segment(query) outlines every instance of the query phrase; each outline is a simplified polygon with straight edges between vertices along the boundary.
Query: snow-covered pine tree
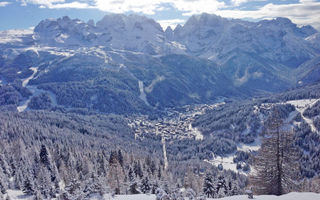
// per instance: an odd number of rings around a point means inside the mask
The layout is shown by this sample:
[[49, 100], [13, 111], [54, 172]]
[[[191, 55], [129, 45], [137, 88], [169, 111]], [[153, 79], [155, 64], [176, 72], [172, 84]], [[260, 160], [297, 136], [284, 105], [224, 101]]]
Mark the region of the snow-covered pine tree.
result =
[[14, 187], [15, 189], [19, 189], [20, 190], [23, 184], [23, 178], [22, 171], [18, 169], [20, 169], [20, 167], [19, 167], [16, 172], [14, 178]]
[[159, 186], [157, 182], [155, 182], [151, 184], [151, 194], [156, 194], [156, 190], [160, 187]]
[[128, 174], [129, 183], [130, 182], [134, 182], [135, 178], [134, 172], [133, 171], [131, 167], [129, 167]]
[[133, 169], [136, 176], [137, 178], [138, 176], [141, 180], [143, 177], [143, 172], [141, 166], [140, 161], [138, 161], [134, 163], [134, 168]]
[[42, 144], [41, 147], [39, 157], [40, 155], [40, 162], [45, 165], [49, 170], [50, 168], [50, 164], [48, 151], [45, 145]]
[[82, 193], [83, 189], [82, 190], [81, 185], [80, 181], [79, 181], [75, 178], [71, 180], [65, 187], [65, 193], [62, 195], [67, 199], [78, 199], [82, 197], [83, 195], [84, 197], [83, 191]]
[[162, 176], [160, 164], [159, 166], [157, 176], [159, 181], [160, 180]]
[[93, 194], [98, 194], [102, 197], [105, 192], [103, 186], [100, 179], [98, 178], [93, 174], [92, 175], [89, 179], [85, 181], [84, 186], [83, 192], [85, 197], [88, 197]]
[[222, 176], [222, 175], [218, 177], [217, 188], [216, 186], [217, 190], [216, 188], [217, 192], [217, 197], [219, 198], [227, 196], [228, 190], [224, 176]]
[[162, 189], [161, 188], [157, 188], [156, 193], [155, 191], [156, 195], [156, 200], [170, 200], [170, 198], [168, 194]]
[[37, 179], [35, 191], [37, 191], [36, 190], [40, 192], [43, 199], [51, 198], [53, 194], [52, 189], [52, 183], [50, 177], [50, 173], [48, 169], [44, 167], [41, 167], [38, 176], [37, 174]]
[[119, 163], [121, 166], [122, 167], [123, 167], [124, 161], [124, 159], [121, 151], [119, 148], [118, 153], [118, 157], [117, 155]]
[[3, 179], [0, 179], [0, 189], [0, 193], [5, 194], [6, 192], [6, 188], [2, 182], [1, 181]]
[[256, 176], [252, 176], [250, 179], [253, 186], [253, 190], [258, 194], [280, 195], [288, 192], [297, 190], [298, 186], [296, 183], [299, 179], [299, 175], [300, 171], [298, 162], [299, 158], [296, 147], [294, 145], [294, 133], [289, 126], [284, 124], [279, 110], [276, 107], [273, 112], [266, 122], [264, 127], [262, 145], [255, 159], [254, 168], [257, 171]]
[[32, 184], [31, 180], [27, 177], [26, 177], [23, 184], [22, 189], [23, 193], [27, 194], [28, 195], [33, 195], [35, 193], [33, 184]]
[[152, 160], [150, 164], [150, 170], [152, 174], [153, 175], [154, 175], [156, 170], [156, 165], [154, 161]]
[[137, 188], [138, 188], [138, 186], [137, 182], [132, 182], [131, 184], [130, 182], [129, 190], [130, 194], [139, 194], [140, 193]]
[[175, 200], [184, 200], [183, 194], [181, 190], [178, 188], [175, 189], [171, 192], [169, 196], [170, 196], [170, 199]]
[[232, 184], [232, 188], [230, 192], [230, 194], [231, 196], [238, 195], [240, 194], [239, 187], [237, 183], [238, 182], [233, 182]]
[[145, 177], [142, 181], [140, 187], [140, 189], [144, 194], [149, 193], [150, 189], [149, 181], [148, 177]]
[[214, 194], [216, 193], [216, 188], [215, 188], [211, 174], [206, 174], [204, 181], [203, 188], [203, 192], [206, 196], [206, 197], [210, 198], [210, 197], [214, 198]]
[[195, 200], [196, 198], [196, 194], [192, 188], [188, 188], [186, 192], [186, 197], [190, 200]]

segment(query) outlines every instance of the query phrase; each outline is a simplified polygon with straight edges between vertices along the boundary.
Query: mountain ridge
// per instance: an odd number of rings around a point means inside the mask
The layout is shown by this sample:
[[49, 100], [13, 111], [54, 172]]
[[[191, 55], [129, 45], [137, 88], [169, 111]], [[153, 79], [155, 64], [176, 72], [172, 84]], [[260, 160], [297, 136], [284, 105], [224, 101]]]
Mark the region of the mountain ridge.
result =
[[[166, 107], [180, 106], [188, 104], [213, 102], [218, 97], [236, 98], [251, 97], [258, 94], [279, 92], [305, 83], [312, 83], [318, 79], [313, 75], [319, 72], [318, 58], [320, 54], [320, 47], [318, 38], [319, 32], [310, 26], [299, 27], [286, 18], [281, 18], [252, 22], [236, 19], [228, 19], [206, 13], [193, 16], [182, 26], [177, 26], [173, 31], [170, 27], [165, 30], [154, 20], [144, 16], [115, 14], [107, 15], [96, 23], [92, 21], [84, 22], [78, 19], [72, 19], [66, 16], [61, 18], [42, 20], [33, 30], [23, 31], [6, 31], [0, 33], [0, 55], [1, 59], [0, 76], [4, 81], [11, 83], [15, 82], [16, 88], [21, 88], [20, 81], [29, 77], [32, 72], [29, 67], [37, 67], [38, 71], [30, 81], [30, 85], [52, 92], [56, 95], [58, 104], [65, 106], [69, 104], [81, 108], [115, 112], [115, 102], [124, 102], [121, 107], [131, 106], [123, 112], [138, 112]], [[67, 88], [72, 86], [72, 93], [80, 98], [74, 99], [65, 93]], [[20, 102], [27, 96], [19, 94], [15, 102]], [[102, 97], [110, 93], [113, 100], [107, 100]], [[172, 94], [170, 98], [166, 98], [169, 90]], [[148, 91], [148, 87], [152, 83], [152, 90]], [[92, 91], [88, 92], [90, 87]]]

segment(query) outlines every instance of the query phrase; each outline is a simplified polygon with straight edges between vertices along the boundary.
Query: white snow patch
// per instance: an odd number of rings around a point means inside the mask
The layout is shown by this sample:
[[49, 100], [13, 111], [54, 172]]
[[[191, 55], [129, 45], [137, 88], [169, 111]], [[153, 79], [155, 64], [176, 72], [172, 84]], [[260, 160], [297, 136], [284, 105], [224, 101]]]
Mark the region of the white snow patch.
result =
[[233, 162], [233, 159], [235, 155], [235, 153], [234, 153], [230, 154], [230, 155], [226, 157], [222, 157], [220, 156], [214, 155], [214, 159], [212, 160], [204, 160], [204, 161], [209, 163], [217, 167], [218, 167], [219, 163], [220, 164], [224, 167], [222, 168], [226, 170], [231, 170], [235, 172], [239, 172], [238, 171], [236, 168], [236, 163]]
[[157, 83], [162, 81], [166, 79], [165, 78], [164, 76], [158, 76], [153, 80], [152, 80], [151, 84], [145, 88], [145, 90], [147, 93], [151, 93], [154, 87]]
[[17, 108], [18, 112], [22, 112], [26, 110], [28, 107], [28, 105], [33, 97], [38, 96], [42, 93], [47, 93], [50, 99], [53, 106], [57, 106], [57, 104], [56, 95], [50, 91], [39, 89], [35, 86], [27, 86], [27, 88], [31, 91], [32, 95], [26, 100], [22, 101], [20, 105]]
[[[303, 193], [293, 192], [291, 193], [279, 196], [269, 195], [265, 195], [255, 196], [254, 194], [254, 199], [259, 200], [316, 200], [320, 199], [320, 194], [312, 193]], [[238, 196], [233, 196], [229, 197], [221, 198], [221, 200], [248, 200], [248, 197], [245, 195], [242, 195]], [[211, 200], [210, 198], [207, 200]]]
[[164, 165], [165, 171], [168, 167], [168, 161], [167, 157], [166, 148], [165, 137], [162, 136], [163, 151], [164, 159]]
[[[236, 165], [237, 167], [237, 163], [234, 163], [233, 158], [234, 160], [235, 154], [236, 153], [232, 153], [225, 157], [218, 156], [216, 155], [212, 155], [215, 157], [211, 160], [203, 160], [217, 167], [220, 163], [223, 167], [223, 169], [227, 170], [231, 170], [238, 173], [238, 172], [241, 173], [246, 174], [241, 170], [237, 170]], [[237, 150], [247, 152], [258, 151], [261, 145], [261, 140], [258, 138], [256, 141], [250, 144], [240, 144], [237, 146]]]
[[186, 46], [182, 44], [175, 41], [172, 41], [171, 44], [172, 46], [183, 51], [186, 51], [187, 50]]
[[23, 41], [23, 37], [28, 36], [26, 35], [30, 35], [34, 32], [32, 31], [34, 30], [28, 29], [24, 30], [11, 30], [1, 31], [0, 34], [0, 43], [10, 43], [21, 42]]
[[154, 195], [143, 194], [140, 194], [136, 195], [117, 195], [113, 198], [104, 198], [105, 200], [109, 199], [112, 200], [110, 199], [119, 200], [155, 200], [156, 198], [156, 196]]
[[26, 110], [31, 99], [30, 98], [26, 100], [21, 103], [17, 108], [18, 112], [22, 112]]
[[237, 146], [237, 150], [240, 151], [248, 152], [257, 151], [259, 150], [261, 145], [261, 141], [260, 138], [258, 138], [255, 140], [256, 141], [250, 144], [242, 144], [242, 143]]
[[33, 71], [32, 75], [28, 77], [22, 81], [22, 86], [25, 87], [26, 87], [31, 79], [33, 79], [38, 70], [38, 67], [30, 67], [29, 69]]
[[294, 106], [295, 106], [296, 110], [300, 113], [302, 117], [308, 124], [311, 128], [312, 132], [314, 132], [319, 133], [315, 126], [314, 125], [312, 120], [308, 118], [303, 115], [304, 111], [308, 108], [311, 107], [320, 100], [320, 99], [302, 99], [300, 100], [295, 100], [285, 102]]
[[150, 105], [147, 100], [146, 95], [144, 91], [144, 86], [143, 82], [139, 80], [138, 82], [140, 93], [140, 94], [139, 98], [143, 101], [144, 101], [146, 105], [150, 106]]
[[11, 200], [18, 200], [22, 199], [27, 200], [32, 200], [33, 198], [33, 196], [27, 195], [26, 195], [20, 190], [7, 190], [7, 194], [4, 195], [4, 198], [8, 198], [6, 197], [9, 196]]
[[26, 51], [30, 50], [36, 53], [38, 57], [40, 56], [38, 50], [40, 50], [40, 48], [34, 46], [30, 46], [32, 47], [25, 48], [25, 52]]
[[204, 137], [200, 131], [196, 128], [192, 127], [192, 125], [190, 122], [189, 126], [189, 130], [192, 135], [194, 135], [196, 140], [203, 140], [203, 136]]
[[56, 95], [50, 91], [39, 89], [35, 86], [29, 86], [28, 84], [30, 80], [34, 79], [35, 75], [38, 71], [38, 67], [30, 67], [29, 69], [33, 71], [32, 75], [22, 80], [22, 86], [27, 88], [31, 91], [32, 95], [26, 100], [22, 101], [18, 107], [17, 108], [18, 112], [22, 112], [26, 110], [28, 108], [28, 104], [29, 104], [32, 98], [32, 97], [40, 95], [42, 93], [47, 93], [50, 99], [53, 106], [56, 106], [57, 104]]

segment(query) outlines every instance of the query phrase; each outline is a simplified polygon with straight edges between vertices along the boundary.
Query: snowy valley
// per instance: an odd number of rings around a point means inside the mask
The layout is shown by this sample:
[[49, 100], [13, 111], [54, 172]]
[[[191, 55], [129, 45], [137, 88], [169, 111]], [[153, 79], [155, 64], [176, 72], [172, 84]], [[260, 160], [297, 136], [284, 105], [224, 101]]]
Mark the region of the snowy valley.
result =
[[[179, 25], [173, 30], [169, 28], [165, 30], [153, 19], [137, 15], [109, 14], [96, 23], [91, 20], [87, 22], [67, 17], [42, 20], [34, 29], [0, 31], [0, 199], [61, 199], [65, 200], [80, 199], [150, 200], [165, 194], [160, 200], [199, 199], [246, 199], [246, 190], [253, 189], [257, 200], [320, 199], [320, 71], [320, 53], [319, 32], [311, 26], [298, 26], [285, 17], [253, 22], [222, 17], [205, 13], [191, 16], [183, 26]], [[280, 197], [262, 194], [285, 194]], [[285, 181], [278, 192], [280, 180]], [[276, 173], [283, 177], [275, 181]]]

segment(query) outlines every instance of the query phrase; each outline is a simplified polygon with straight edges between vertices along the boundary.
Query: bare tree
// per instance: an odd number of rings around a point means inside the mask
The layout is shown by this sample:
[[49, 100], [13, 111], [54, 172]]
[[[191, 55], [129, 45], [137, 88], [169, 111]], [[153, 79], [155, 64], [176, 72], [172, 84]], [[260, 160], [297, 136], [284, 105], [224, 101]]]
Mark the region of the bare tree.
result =
[[298, 184], [300, 171], [298, 162], [299, 158], [298, 150], [295, 148], [294, 141], [294, 133], [291, 127], [283, 122], [280, 111], [276, 109], [274, 111], [266, 122], [263, 134], [262, 144], [258, 153], [255, 157], [254, 169], [256, 173], [250, 178], [254, 191], [258, 194], [268, 194], [279, 195], [298, 190]]

